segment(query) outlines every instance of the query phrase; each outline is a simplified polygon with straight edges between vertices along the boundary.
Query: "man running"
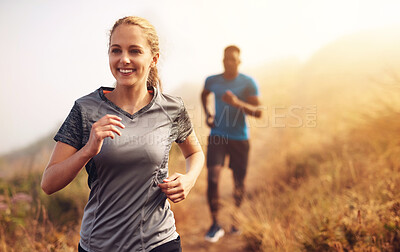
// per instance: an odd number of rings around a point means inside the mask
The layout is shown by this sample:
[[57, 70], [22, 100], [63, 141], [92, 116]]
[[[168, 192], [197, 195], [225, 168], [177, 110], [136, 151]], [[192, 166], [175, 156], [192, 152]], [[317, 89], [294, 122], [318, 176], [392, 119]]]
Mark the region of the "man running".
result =
[[[206, 79], [205, 86], [201, 96], [202, 103], [206, 116], [206, 124], [212, 129], [208, 141], [207, 159], [208, 177], [208, 186], [207, 195], [213, 223], [206, 235], [205, 239], [211, 242], [216, 242], [226, 234], [218, 222], [219, 199], [218, 190], [219, 177], [224, 164], [225, 156], [229, 155], [229, 167], [233, 170], [234, 183], [235, 187], [234, 192], [235, 205], [239, 208], [243, 199], [244, 191], [244, 182], [248, 163], [249, 143], [248, 131], [244, 116], [248, 115], [260, 118], [261, 114], [258, 89], [256, 82], [249, 76], [239, 73], [238, 69], [240, 62], [240, 49], [236, 46], [232, 45], [225, 48], [223, 62], [224, 68], [224, 72], [221, 74], [210, 76]], [[215, 116], [209, 110], [208, 98], [211, 93], [214, 93], [215, 101]], [[240, 230], [233, 224], [230, 231], [237, 234]]]

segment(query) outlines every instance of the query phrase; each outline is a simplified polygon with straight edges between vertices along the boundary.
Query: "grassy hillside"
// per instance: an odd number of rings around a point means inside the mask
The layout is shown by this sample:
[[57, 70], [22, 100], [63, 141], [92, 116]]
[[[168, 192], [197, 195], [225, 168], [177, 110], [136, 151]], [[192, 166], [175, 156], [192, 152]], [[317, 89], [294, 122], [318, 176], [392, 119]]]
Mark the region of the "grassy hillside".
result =
[[[289, 118], [285, 117], [287, 127], [277, 128], [271, 127], [267, 128], [253, 127], [253, 133], [257, 140], [266, 135], [270, 137], [253, 155], [265, 160], [259, 173], [263, 180], [253, 192], [247, 195], [248, 199], [243, 210], [236, 214], [243, 221], [244, 236], [251, 251], [400, 251], [399, 207], [400, 197], [398, 190], [400, 183], [399, 171], [400, 167], [400, 123], [398, 119], [400, 110], [400, 60], [400, 51], [397, 46], [400, 41], [400, 33], [396, 30], [379, 30], [345, 37], [323, 48], [305, 65], [290, 68], [291, 72], [282, 71], [280, 75], [265, 76], [264, 80], [273, 84], [264, 87], [265, 101], [270, 109], [278, 104], [287, 108], [294, 105], [302, 107], [313, 105], [317, 108], [317, 127], [288, 127]], [[276, 90], [279, 96], [282, 88], [286, 94], [282, 99], [274, 96]], [[304, 119], [305, 114], [297, 113]]]
[[[243, 233], [238, 237], [227, 235], [217, 244], [204, 243], [203, 236], [211, 222], [205, 197], [206, 183], [206, 168], [202, 173], [195, 187], [185, 201], [173, 206], [179, 234], [185, 251], [400, 251], [400, 195], [398, 191], [400, 184], [400, 123], [398, 119], [400, 110], [400, 51], [397, 46], [400, 42], [399, 29], [370, 31], [347, 36], [324, 47], [303, 65], [291, 59], [267, 65], [248, 72], [260, 82], [264, 113], [260, 120], [249, 119], [252, 142], [249, 171], [246, 179], [247, 191], [243, 208], [239, 210], [232, 207], [232, 191], [231, 174], [228, 169], [224, 169], [220, 188], [223, 205], [222, 216], [222, 225], [228, 228], [232, 217], [240, 220]], [[79, 236], [79, 224], [88, 195], [85, 170], [81, 172], [76, 180], [63, 190], [51, 196], [44, 195], [40, 189], [40, 177], [50, 155], [53, 143], [50, 135], [28, 148], [0, 157], [0, 251], [75, 251]], [[189, 93], [175, 92], [184, 98], [205, 151], [208, 129], [204, 124], [199, 101], [200, 83]], [[184, 162], [177, 147], [174, 144], [170, 157], [170, 171], [184, 172]]]

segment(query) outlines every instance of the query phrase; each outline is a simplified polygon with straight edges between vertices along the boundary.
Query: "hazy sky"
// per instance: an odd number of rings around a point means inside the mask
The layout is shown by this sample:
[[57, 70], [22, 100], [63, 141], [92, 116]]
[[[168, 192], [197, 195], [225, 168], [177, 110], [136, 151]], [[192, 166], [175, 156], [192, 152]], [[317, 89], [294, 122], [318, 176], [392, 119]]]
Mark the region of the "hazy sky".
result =
[[15, 148], [26, 145], [56, 129], [65, 118], [76, 99], [102, 86], [112, 86], [114, 81], [109, 69], [107, 51], [108, 31], [118, 18], [128, 15], [136, 15], [144, 17], [154, 24], [160, 36], [161, 54], [159, 69], [164, 85], [164, 91], [180, 95], [175, 89], [183, 84], [202, 85], [206, 76], [222, 71], [222, 49], [229, 44], [237, 44], [242, 50], [242, 68], [249, 68], [285, 57], [296, 57], [303, 62], [325, 44], [342, 36], [353, 32], [400, 23], [400, 1], [370, 0], [334, 0], [330, 1], [318, 0], [239, 0], [150, 0], [108, 1], [104, 0], [88, 1], [28, 0], [0, 0], [0, 32], [1, 38], [0, 57], [0, 115], [1, 119], [0, 130], [2, 137], [0, 153], [8, 152]]

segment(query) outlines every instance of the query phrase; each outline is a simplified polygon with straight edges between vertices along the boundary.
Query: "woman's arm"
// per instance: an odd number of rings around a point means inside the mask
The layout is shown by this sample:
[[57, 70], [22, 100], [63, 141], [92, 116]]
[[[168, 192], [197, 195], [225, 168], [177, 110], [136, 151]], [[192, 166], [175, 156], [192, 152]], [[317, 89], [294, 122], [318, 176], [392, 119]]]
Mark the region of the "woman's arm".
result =
[[43, 173], [41, 184], [42, 189], [45, 193], [49, 195], [63, 188], [69, 184], [76, 176], [82, 168], [90, 159], [90, 158], [83, 149], [83, 148], [79, 151], [75, 148], [67, 144], [61, 142], [57, 142], [54, 149], [49, 162]]
[[121, 132], [116, 127], [124, 128], [124, 125], [120, 121], [122, 119], [114, 115], [106, 115], [100, 119], [100, 120], [93, 124], [88, 142], [83, 148], [78, 151], [77, 149], [67, 144], [61, 142], [57, 142], [49, 162], [43, 173], [41, 184], [41, 186], [44, 192], [49, 195], [60, 190], [66, 186], [76, 177], [79, 172], [86, 164], [89, 160], [100, 152], [103, 142], [106, 137], [110, 137], [114, 139], [114, 133], [121, 135]]
[[194, 130], [186, 139], [183, 143], [178, 144], [186, 161], [186, 174], [175, 173], [164, 180], [159, 186], [169, 199], [175, 203], [177, 203], [185, 199], [194, 185], [203, 167], [205, 158], [200, 144], [194, 132]]

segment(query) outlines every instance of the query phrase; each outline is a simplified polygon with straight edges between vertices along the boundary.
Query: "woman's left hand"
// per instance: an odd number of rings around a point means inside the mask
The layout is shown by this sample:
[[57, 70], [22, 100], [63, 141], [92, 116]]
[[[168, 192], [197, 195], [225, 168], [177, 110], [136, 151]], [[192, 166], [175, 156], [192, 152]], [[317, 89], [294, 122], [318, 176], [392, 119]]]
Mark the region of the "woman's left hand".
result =
[[193, 182], [190, 178], [189, 176], [183, 174], [177, 173], [176, 173], [163, 180], [164, 183], [162, 183], [158, 185], [165, 194], [172, 202], [177, 203], [185, 199], [189, 193], [193, 186]]

